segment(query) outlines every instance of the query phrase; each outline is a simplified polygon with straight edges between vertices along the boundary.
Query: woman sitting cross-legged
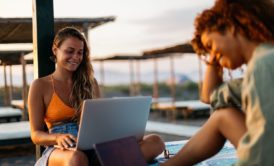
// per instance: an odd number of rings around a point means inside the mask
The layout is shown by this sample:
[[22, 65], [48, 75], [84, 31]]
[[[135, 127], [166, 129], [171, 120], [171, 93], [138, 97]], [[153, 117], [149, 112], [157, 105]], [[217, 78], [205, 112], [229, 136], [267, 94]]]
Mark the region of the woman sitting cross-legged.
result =
[[[88, 46], [85, 38], [79, 30], [71, 27], [66, 28], [62, 29], [55, 36], [52, 49], [56, 65], [56, 69], [51, 75], [34, 80], [30, 87], [28, 103], [29, 109], [29, 116], [31, 128], [31, 138], [34, 143], [38, 145], [42, 145], [47, 147], [42, 156], [37, 162], [36, 165], [41, 166], [52, 165], [56, 165], [60, 166], [65, 165], [78, 165], [85, 166], [91, 164], [95, 158], [90, 155], [87, 156], [83, 151], [72, 151], [67, 149], [76, 141], [78, 130], [79, 118], [81, 114], [81, 107], [83, 100], [88, 99], [99, 98], [99, 90], [98, 85], [94, 77], [94, 74], [90, 59]], [[154, 134], [145, 136], [139, 144], [141, 151], [145, 159], [149, 161], [153, 159], [164, 150], [164, 144], [160, 137]], [[44, 131], [45, 125], [48, 129], [48, 131]], [[61, 148], [56, 148], [56, 145]]]

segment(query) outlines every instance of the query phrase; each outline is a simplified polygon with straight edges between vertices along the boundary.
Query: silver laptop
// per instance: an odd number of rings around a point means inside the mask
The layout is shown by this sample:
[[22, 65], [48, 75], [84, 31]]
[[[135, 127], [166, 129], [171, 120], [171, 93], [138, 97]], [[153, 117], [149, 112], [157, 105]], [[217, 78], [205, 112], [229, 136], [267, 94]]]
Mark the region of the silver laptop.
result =
[[144, 135], [146, 124], [148, 119], [151, 102], [151, 97], [123, 97], [119, 98], [99, 99], [85, 100], [83, 105], [81, 118], [78, 135], [76, 146], [76, 149], [83, 150], [92, 149], [94, 144], [105, 142], [129, 136], [135, 136], [139, 141]]

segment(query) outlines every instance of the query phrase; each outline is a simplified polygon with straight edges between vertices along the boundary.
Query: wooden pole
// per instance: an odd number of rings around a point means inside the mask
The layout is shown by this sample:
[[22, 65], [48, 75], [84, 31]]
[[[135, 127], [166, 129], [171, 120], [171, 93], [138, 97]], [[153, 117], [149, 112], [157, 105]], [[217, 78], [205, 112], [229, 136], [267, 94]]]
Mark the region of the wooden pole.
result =
[[10, 73], [10, 90], [9, 88], [10, 92], [10, 98], [12, 102], [13, 96], [13, 85], [12, 72], [12, 65], [10, 65], [10, 71], [9, 69]]
[[101, 97], [105, 96], [104, 95], [104, 80], [105, 82], [104, 75], [104, 61], [102, 61], [104, 60], [100, 61], [100, 81], [101, 87], [100, 85], [101, 89], [100, 87], [101, 93]]
[[170, 58], [170, 71], [171, 83], [170, 87], [172, 100], [174, 103], [176, 100], [176, 80], [174, 66], [174, 61], [173, 56], [169, 56]]
[[130, 96], [134, 96], [135, 95], [134, 82], [134, 72], [133, 61], [131, 58], [129, 61], [130, 76], [130, 84], [129, 88], [130, 92]]
[[89, 31], [88, 27], [88, 23], [84, 23], [83, 26], [83, 32], [88, 43], [89, 43], [89, 32], [87, 31]]
[[3, 65], [4, 73], [4, 80], [5, 94], [5, 104], [6, 106], [10, 106], [10, 102], [9, 89], [7, 83], [7, 77], [6, 64]]
[[[51, 74], [55, 69], [55, 63], [50, 60], [50, 56], [52, 56], [52, 51], [51, 51], [54, 35], [54, 19], [53, 4], [53, 0], [32, 0], [33, 18], [32, 16], [33, 34], [33, 52], [34, 60], [33, 58], [34, 64], [34, 78], [37, 78], [42, 77]], [[43, 150], [40, 145], [36, 145], [36, 159], [40, 158], [41, 155]]]
[[141, 78], [140, 75], [141, 77], [140, 73], [141, 75], [140, 70], [140, 60], [137, 60], [136, 63], [136, 94], [139, 95], [141, 94]]
[[158, 99], [159, 96], [158, 91], [158, 71], [157, 58], [152, 59], [154, 60], [154, 77], [153, 92], [153, 98]]
[[33, 24], [33, 45], [34, 67], [34, 78], [38, 78], [51, 74], [55, 69], [55, 63], [50, 60], [50, 56], [52, 56], [52, 51], [51, 51], [54, 35], [54, 25], [53, 4], [53, 0], [33, 0], [33, 20], [32, 18]]
[[202, 63], [201, 60], [197, 55], [198, 59], [198, 63], [199, 73], [199, 81], [198, 86], [199, 90], [198, 94], [199, 93], [198, 95], [200, 96], [201, 95], [201, 91], [203, 80], [202, 76], [203, 77]]
[[23, 110], [22, 119], [23, 121], [28, 120], [27, 102], [27, 86], [26, 71], [26, 62], [25, 62], [23, 53], [22, 52], [20, 59], [22, 66], [22, 83], [23, 81], [22, 92], [23, 105], [23, 109], [22, 112]]

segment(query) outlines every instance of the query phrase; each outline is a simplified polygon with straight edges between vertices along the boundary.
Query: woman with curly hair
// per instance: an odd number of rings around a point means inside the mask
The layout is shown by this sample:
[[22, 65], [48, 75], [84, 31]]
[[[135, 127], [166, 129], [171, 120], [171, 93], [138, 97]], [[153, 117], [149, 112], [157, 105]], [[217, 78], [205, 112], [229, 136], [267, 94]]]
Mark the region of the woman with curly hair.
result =
[[[95, 155], [92, 153], [88, 155], [81, 151], [73, 151], [68, 149], [77, 141], [78, 126], [82, 103], [86, 99], [93, 99], [99, 97], [99, 89], [94, 74], [90, 59], [88, 46], [85, 38], [79, 30], [70, 27], [59, 30], [54, 39], [52, 49], [54, 55], [52, 58], [56, 64], [56, 69], [51, 75], [34, 80], [30, 88], [28, 101], [31, 130], [31, 138], [34, 143], [39, 145], [43, 145], [47, 147], [42, 156], [37, 162], [36, 165], [40, 166], [47, 165], [56, 165], [60, 166], [65, 165], [78, 165], [85, 166], [93, 163]], [[146, 135], [139, 144], [142, 152], [147, 161], [151, 160], [163, 151], [164, 145], [159, 136], [155, 135]], [[45, 126], [48, 128], [48, 132], [44, 130]]]
[[[214, 112], [198, 133], [192, 137], [186, 145], [172, 158], [163, 164], [164, 166], [189, 165], [193, 165], [216, 154], [223, 146], [227, 139], [236, 147], [239, 160], [237, 161], [236, 165], [274, 165], [274, 159], [272, 155], [274, 152], [274, 133], [271, 129], [274, 124], [274, 90], [273, 86], [274, 78], [274, 6], [272, 1], [268, 0], [218, 0], [213, 7], [202, 12], [195, 20], [195, 33], [192, 42], [194, 48], [197, 53], [207, 64], [206, 71], [201, 93], [201, 100], [212, 105]], [[246, 63], [247, 67], [243, 80], [234, 80], [227, 83], [223, 83], [223, 68], [234, 69], [240, 67]]]

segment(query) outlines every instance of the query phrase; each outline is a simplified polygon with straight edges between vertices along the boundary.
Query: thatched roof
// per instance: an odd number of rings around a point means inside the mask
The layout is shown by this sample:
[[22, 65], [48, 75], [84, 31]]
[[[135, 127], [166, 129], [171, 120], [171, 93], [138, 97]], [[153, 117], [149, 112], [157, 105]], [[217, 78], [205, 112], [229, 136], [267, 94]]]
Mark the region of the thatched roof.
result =
[[124, 54], [119, 55], [117, 54], [118, 55], [113, 55], [103, 58], [95, 58], [91, 60], [94, 61], [116, 61], [131, 60], [139, 60], [143, 59], [143, 56], [137, 55], [124, 55], [126, 54], [122, 55]]
[[162, 48], [156, 49], [145, 51], [143, 52], [143, 56], [146, 57], [146, 56], [150, 58], [159, 58], [163, 57], [170, 56], [171, 53], [195, 53], [191, 44], [189, 43], [182, 43], [184, 44], [180, 44], [173, 46]]
[[[25, 55], [31, 52], [33, 50], [14, 50], [10, 51], [0, 51], [0, 65], [17, 65], [21, 64], [20, 59], [21, 55]], [[30, 59], [26, 60], [27, 65], [28, 64], [32, 64], [33, 62], [33, 60], [28, 60]]]
[[142, 60], [156, 58], [160, 58], [167, 57], [173, 55], [170, 53], [195, 53], [193, 49], [191, 44], [187, 43], [183, 43], [185, 44], [181, 44], [169, 47], [157, 49], [153, 49], [153, 50], [143, 52], [143, 55], [112, 55], [105, 58], [96, 58], [92, 60], [95, 61], [111, 61], [120, 60], [118, 61], [125, 60]]
[[[32, 43], [32, 18], [0, 18], [0, 43]], [[54, 20], [55, 24], [54, 25], [54, 30], [55, 32], [64, 27], [69, 26], [73, 26], [83, 31], [83, 27], [86, 26], [89, 28], [94, 28], [105, 23], [112, 21], [116, 20], [115, 19], [114, 17], [102, 17], [98, 18], [55, 18]]]

